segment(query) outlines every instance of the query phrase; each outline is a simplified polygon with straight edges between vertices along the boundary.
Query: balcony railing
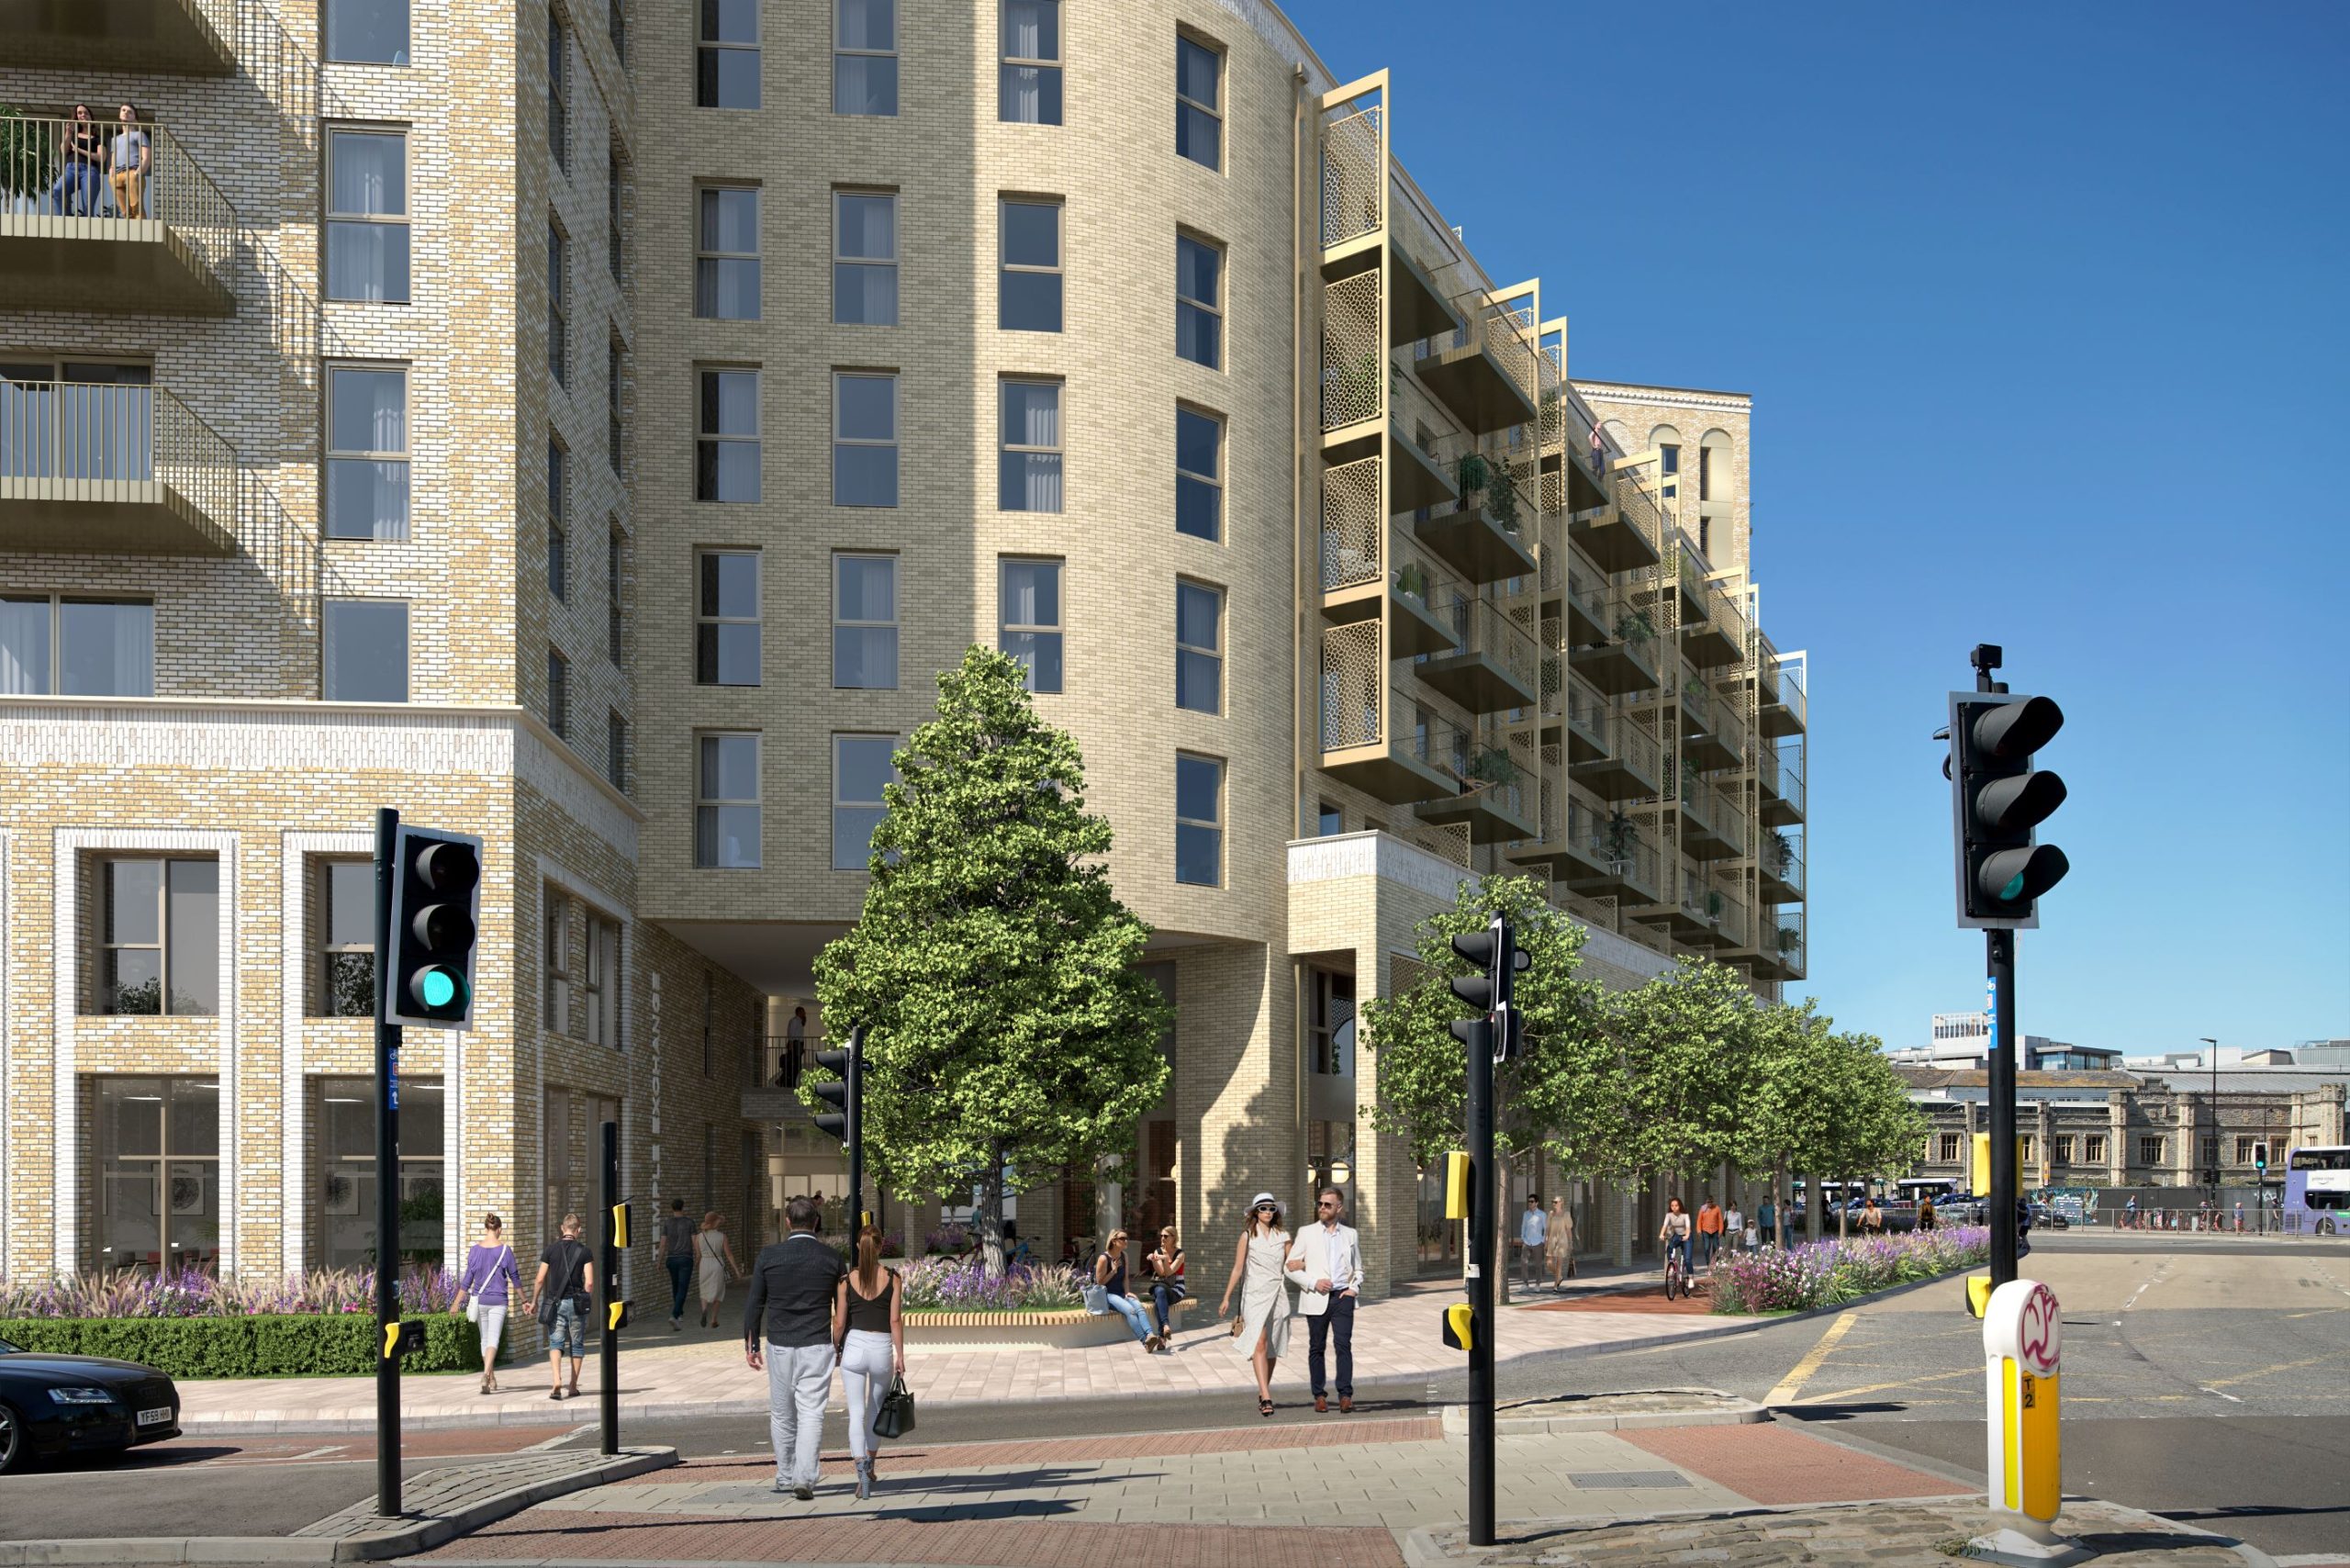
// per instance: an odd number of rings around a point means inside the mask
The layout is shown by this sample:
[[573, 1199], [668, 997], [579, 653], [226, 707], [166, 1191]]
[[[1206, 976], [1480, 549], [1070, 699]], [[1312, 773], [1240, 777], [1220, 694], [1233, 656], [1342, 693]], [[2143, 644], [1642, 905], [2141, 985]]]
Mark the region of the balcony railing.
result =
[[1778, 911], [1774, 924], [1767, 930], [1769, 947], [1766, 957], [1774, 959], [1785, 978], [1797, 980], [1806, 978], [1807, 971], [1807, 916], [1805, 907]]
[[1321, 179], [1321, 244], [1325, 250], [1335, 249], [1382, 227], [1382, 197], [1387, 184], [1384, 103], [1355, 99], [1326, 110], [1322, 118]]
[[745, 1087], [758, 1089], [796, 1090], [803, 1075], [814, 1067], [816, 1052], [829, 1047], [830, 1042], [822, 1036], [810, 1036], [796, 1040], [787, 1036], [766, 1036], [752, 1040], [746, 1062], [747, 1080]]
[[[1439, 619], [1453, 631], [1454, 645], [1449, 652], [1434, 654], [1418, 667], [1419, 676], [1465, 703], [1479, 703], [1478, 712], [1538, 701], [1540, 689], [1540, 650], [1534, 635], [1492, 599], [1459, 592], [1438, 610]], [[1482, 678], [1469, 666], [1481, 659], [1501, 673], [1516, 689], [1506, 689], [1502, 682]]]
[[1767, 883], [1774, 881], [1781, 889], [1791, 890], [1793, 899], [1782, 896], [1769, 902], [1785, 902], [1800, 901], [1804, 895], [1806, 878], [1803, 841], [1799, 835], [1774, 829], [1764, 829], [1759, 841], [1756, 854]]
[[[239, 226], [239, 213], [167, 127], [141, 123], [135, 132], [146, 140], [146, 171], [139, 181], [138, 217], [129, 214], [130, 192], [115, 185], [112, 149], [122, 131], [118, 122], [80, 122], [55, 117], [0, 118], [0, 304], [21, 308], [225, 314], [234, 304], [229, 293]], [[77, 127], [96, 138], [92, 159], [69, 156]], [[150, 256], [140, 247], [162, 247], [167, 256]]]
[[234, 450], [164, 387], [151, 385], [0, 379], [0, 537], [19, 547], [169, 553], [228, 553], [239, 541], [238, 465]]
[[1660, 890], [1658, 858], [1655, 845], [1627, 817], [1604, 812], [1579, 796], [1570, 795], [1566, 802], [1565, 839], [1586, 857], [1640, 891], [1653, 898]]
[[[1766, 819], [1785, 815], [1800, 821], [1806, 814], [1806, 786], [1802, 751], [1776, 745], [1762, 753], [1758, 763], [1758, 777], [1764, 801]], [[1785, 812], [1771, 810], [1773, 801], [1785, 804]]]
[[1390, 689], [1388, 712], [1393, 740], [1409, 757], [1441, 774], [1456, 777], [1466, 773], [1474, 745], [1474, 734], [1436, 707], [1399, 688]]

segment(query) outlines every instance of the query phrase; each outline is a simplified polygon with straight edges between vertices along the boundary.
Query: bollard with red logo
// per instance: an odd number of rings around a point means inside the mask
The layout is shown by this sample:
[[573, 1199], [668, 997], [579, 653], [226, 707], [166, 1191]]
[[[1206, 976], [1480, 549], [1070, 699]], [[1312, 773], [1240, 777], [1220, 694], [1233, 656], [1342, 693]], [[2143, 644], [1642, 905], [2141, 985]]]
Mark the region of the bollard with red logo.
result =
[[2043, 1282], [2020, 1278], [1995, 1288], [1984, 1314], [1987, 1443], [1987, 1502], [1996, 1529], [1970, 1543], [1969, 1559], [2022, 1564], [2065, 1564], [2087, 1561], [2094, 1553], [2057, 1534], [2053, 1528], [2061, 1502], [2059, 1418], [2061, 1319], [2057, 1299]]

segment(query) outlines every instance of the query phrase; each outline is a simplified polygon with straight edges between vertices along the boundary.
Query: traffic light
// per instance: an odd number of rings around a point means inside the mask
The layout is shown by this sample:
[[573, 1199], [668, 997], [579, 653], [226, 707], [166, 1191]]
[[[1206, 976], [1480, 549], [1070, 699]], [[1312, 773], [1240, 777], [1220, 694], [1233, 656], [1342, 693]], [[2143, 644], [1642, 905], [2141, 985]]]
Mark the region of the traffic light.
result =
[[2035, 844], [2034, 830], [2065, 801], [2066, 788], [2055, 773], [2033, 771], [2033, 756], [2052, 740], [2065, 722], [2060, 707], [2049, 697], [1974, 691], [1951, 693], [1950, 725], [1959, 925], [1964, 928], [2036, 929], [2036, 900], [2063, 879], [2070, 866], [2057, 846]]
[[476, 836], [401, 825], [396, 832], [389, 932], [390, 964], [381, 993], [381, 1018], [385, 1024], [463, 1028], [469, 1026], [474, 996], [472, 981], [479, 900], [482, 841]]
[[2255, 1144], [2255, 1161], [2256, 1175], [2264, 1178], [2268, 1163], [2266, 1148], [2265, 1144]]
[[840, 1109], [816, 1114], [812, 1120], [819, 1129], [839, 1139], [846, 1147], [854, 1148], [858, 1145], [861, 1125], [862, 1073], [862, 1026], [853, 1030], [846, 1047], [817, 1052], [816, 1064], [836, 1074], [834, 1080], [814, 1084], [815, 1097]]
[[1455, 936], [1451, 945], [1455, 954], [1482, 971], [1450, 980], [1453, 994], [1488, 1016], [1453, 1021], [1450, 1031], [1469, 1048], [1491, 1048], [1497, 1062], [1523, 1053], [1523, 1017], [1514, 1004], [1514, 976], [1530, 966], [1530, 956], [1516, 945], [1507, 919], [1496, 915], [1485, 931]]

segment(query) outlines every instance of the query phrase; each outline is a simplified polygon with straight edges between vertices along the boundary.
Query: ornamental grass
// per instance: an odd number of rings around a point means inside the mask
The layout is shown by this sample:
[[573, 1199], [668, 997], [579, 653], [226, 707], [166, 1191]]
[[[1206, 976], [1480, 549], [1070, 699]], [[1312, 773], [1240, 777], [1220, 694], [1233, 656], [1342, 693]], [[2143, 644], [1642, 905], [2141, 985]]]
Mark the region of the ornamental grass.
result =
[[1886, 1288], [1924, 1281], [1988, 1262], [1989, 1230], [1983, 1226], [1953, 1226], [1935, 1231], [1816, 1242], [1723, 1255], [1711, 1276], [1711, 1305], [1716, 1313], [1748, 1315], [1833, 1306]]

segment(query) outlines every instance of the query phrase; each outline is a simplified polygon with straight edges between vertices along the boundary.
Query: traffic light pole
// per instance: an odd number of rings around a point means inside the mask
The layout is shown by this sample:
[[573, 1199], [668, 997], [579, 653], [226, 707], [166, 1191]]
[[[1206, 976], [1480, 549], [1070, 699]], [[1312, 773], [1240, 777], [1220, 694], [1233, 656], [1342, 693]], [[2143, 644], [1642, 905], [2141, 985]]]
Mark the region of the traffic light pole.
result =
[[862, 1054], [864, 1025], [858, 1025], [852, 1027], [850, 1047], [852, 1060], [851, 1070], [856, 1076], [857, 1083], [852, 1094], [851, 1134], [848, 1143], [850, 1201], [847, 1211], [851, 1252], [854, 1257], [856, 1239], [864, 1222], [862, 1204], [864, 1170], [862, 1100]]
[[1991, 1183], [1991, 1278], [1994, 1289], [2018, 1278], [2016, 1208], [2020, 1173], [2017, 1158], [2017, 1084], [2014, 1028], [2015, 936], [2013, 930], [1986, 929], [1986, 970], [1993, 996], [1993, 1046], [1989, 1058], [1987, 1090], [1990, 1112]]
[[1470, 1166], [1467, 1263], [1467, 1289], [1474, 1329], [1468, 1357], [1469, 1532], [1471, 1545], [1485, 1546], [1495, 1542], [1495, 1407], [1494, 1404], [1495, 1259], [1499, 1184], [1495, 1159], [1493, 1026], [1489, 1022], [1467, 1046], [1466, 1128]]
[[618, 1123], [607, 1120], [601, 1124], [601, 1190], [602, 1210], [601, 1255], [599, 1260], [599, 1320], [602, 1331], [599, 1352], [599, 1387], [600, 1451], [607, 1456], [619, 1453], [619, 1328], [613, 1324], [610, 1305], [622, 1299], [619, 1282], [620, 1253], [614, 1232], [621, 1182]]
[[402, 1028], [384, 1022], [392, 952], [391, 914], [397, 864], [397, 811], [386, 807], [376, 812], [375, 958], [376, 999], [375, 1036], [375, 1244], [377, 1514], [389, 1518], [401, 1516], [400, 1358], [393, 1353], [389, 1337], [400, 1316], [397, 1295], [399, 1195], [397, 1181], [397, 1059]]

